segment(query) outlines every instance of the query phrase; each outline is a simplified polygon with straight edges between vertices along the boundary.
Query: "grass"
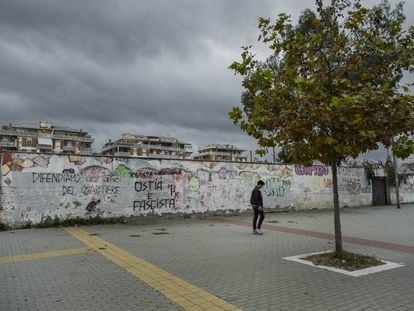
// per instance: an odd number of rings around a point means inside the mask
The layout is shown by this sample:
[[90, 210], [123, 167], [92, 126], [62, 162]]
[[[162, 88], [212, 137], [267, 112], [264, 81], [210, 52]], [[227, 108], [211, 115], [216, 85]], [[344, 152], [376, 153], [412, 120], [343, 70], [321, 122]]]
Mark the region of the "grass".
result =
[[327, 266], [342, 269], [348, 271], [353, 271], [367, 268], [381, 265], [386, 264], [373, 256], [357, 254], [349, 252], [343, 251], [341, 257], [338, 257], [336, 253], [334, 252], [325, 253], [312, 255], [302, 258], [303, 260], [307, 260], [312, 262], [313, 264]]

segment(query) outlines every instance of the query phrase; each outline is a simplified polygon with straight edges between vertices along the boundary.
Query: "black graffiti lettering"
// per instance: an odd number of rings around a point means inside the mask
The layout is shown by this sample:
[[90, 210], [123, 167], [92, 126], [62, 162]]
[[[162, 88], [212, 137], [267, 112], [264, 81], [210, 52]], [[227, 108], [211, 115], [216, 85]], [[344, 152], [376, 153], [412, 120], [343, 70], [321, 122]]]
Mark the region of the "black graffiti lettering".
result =
[[115, 182], [113, 183], [119, 182], [119, 174], [118, 176], [117, 172], [113, 172], [115, 173], [111, 173], [103, 177], [103, 182]]
[[157, 172], [157, 175], [161, 175], [159, 176], [166, 175], [180, 175], [182, 173], [182, 169], [172, 168], [163, 168]]
[[147, 200], [147, 210], [150, 209], [152, 210], [156, 208], [157, 206], [157, 201], [155, 200]]
[[66, 177], [66, 181], [72, 181], [77, 183], [80, 182], [81, 178], [81, 175], [79, 174], [60, 174], [64, 176], [63, 178], [65, 179]]
[[169, 184], [168, 187], [170, 190], [170, 195], [173, 196], [176, 191], [176, 185], [174, 184]]
[[135, 182], [135, 191], [140, 192], [144, 190], [146, 189], [143, 189], [143, 183], [141, 182]]
[[175, 199], [169, 199], [168, 205], [169, 203], [169, 208], [175, 209]]
[[147, 181], [141, 182], [143, 181], [138, 181], [136, 182], [135, 183], [135, 191], [140, 192], [148, 190], [149, 191], [162, 191], [163, 187], [162, 186], [162, 181]]
[[140, 170], [133, 174], [137, 178], [147, 179], [154, 178], [158, 176], [174, 175], [178, 175], [182, 174], [182, 169], [172, 168], [165, 168], [158, 171], [152, 168], [145, 168]]
[[142, 173], [138, 173], [134, 175], [138, 178], [141, 178], [146, 179], [151, 178], [155, 175], [154, 174], [153, 172], [140, 172]]
[[40, 176], [40, 174], [38, 173], [33, 172], [32, 174], [33, 182], [34, 183], [36, 183], [38, 180]]
[[33, 183], [54, 183], [69, 182], [73, 182], [77, 183], [81, 181], [81, 179], [82, 175], [78, 173], [39, 173], [33, 172], [32, 175], [32, 179]]
[[71, 174], [75, 176], [73, 176], [73, 181], [77, 183], [79, 183], [81, 180], [81, 174]]
[[119, 185], [99, 185], [95, 186], [91, 185], [83, 185], [81, 189], [82, 194], [87, 195], [93, 194], [97, 195], [102, 194], [117, 194], [120, 187]]
[[62, 186], [62, 194], [65, 195], [74, 195], [74, 186]]
[[[138, 208], [139, 212], [143, 206], [144, 210], [145, 210], [145, 201], [141, 201], [135, 200], [133, 203], [133, 211], [136, 211]], [[144, 203], [142, 207], [142, 202]]]
[[67, 174], [47, 174], [46, 179], [46, 183], [59, 183], [65, 178], [63, 177], [69, 175]]
[[133, 203], [133, 210], [144, 211], [159, 209], [166, 208], [175, 208], [175, 199], [147, 199], [145, 200], [135, 200]]
[[85, 179], [87, 183], [88, 182], [93, 182], [97, 181], [97, 178], [91, 175], [86, 175]]

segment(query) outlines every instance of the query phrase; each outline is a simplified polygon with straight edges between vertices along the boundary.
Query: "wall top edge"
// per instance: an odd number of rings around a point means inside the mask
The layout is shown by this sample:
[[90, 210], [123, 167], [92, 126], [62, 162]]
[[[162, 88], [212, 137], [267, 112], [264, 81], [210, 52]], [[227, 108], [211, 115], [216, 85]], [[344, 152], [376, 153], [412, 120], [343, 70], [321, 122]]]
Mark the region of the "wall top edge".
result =
[[[256, 164], [276, 166], [282, 165], [295, 166], [302, 166], [304, 165], [292, 163], [282, 163], [260, 162], [241, 161], [219, 160], [204, 160], [192, 159], [172, 158], [150, 157], [145, 157], [133, 156], [135, 157], [127, 156], [112, 156], [97, 154], [88, 155], [86, 154], [60, 154], [48, 153], [36, 152], [14, 151], [0, 150], [0, 154], [6, 153], [19, 154], [29, 154], [40, 155], [53, 156], [64, 157], [71, 156], [75, 157], [98, 158], [130, 159], [145, 160], [173, 161], [180, 161], [202, 163], [200, 162], [223, 163], [246, 164]], [[365, 168], [362, 166], [338, 166], [344, 168]], [[320, 166], [329, 167], [331, 166], [320, 164], [310, 165], [313, 166]]]

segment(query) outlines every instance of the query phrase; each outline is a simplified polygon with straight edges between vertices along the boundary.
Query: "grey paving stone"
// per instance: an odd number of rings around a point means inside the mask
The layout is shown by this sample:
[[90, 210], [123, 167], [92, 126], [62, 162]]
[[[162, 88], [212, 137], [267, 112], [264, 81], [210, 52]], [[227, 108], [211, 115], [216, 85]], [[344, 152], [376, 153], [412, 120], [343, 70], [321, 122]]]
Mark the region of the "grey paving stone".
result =
[[26, 310], [122, 310], [126, 308], [131, 308], [137, 310], [146, 305], [155, 306], [163, 310], [181, 310], [163, 296], [155, 292], [145, 284], [117, 266], [114, 265], [96, 253], [88, 253], [33, 261], [0, 265], [0, 311]]
[[79, 248], [84, 246], [83, 243], [74, 239], [61, 229], [51, 228], [47, 228], [43, 229], [36, 229], [16, 230], [0, 232], [0, 257], [6, 256], [44, 252], [66, 249]]
[[[405, 267], [356, 278], [284, 260], [283, 257], [331, 249], [334, 245], [328, 240], [266, 230], [264, 236], [253, 236], [249, 228], [232, 224], [217, 223], [215, 218], [201, 220], [192, 219], [152, 225], [102, 225], [82, 228], [144, 259], [245, 310], [410, 310], [414, 304], [414, 255], [412, 254], [348, 243], [344, 243], [345, 250], [374, 255], [382, 259], [404, 263]], [[0, 310], [94, 310], [180, 310], [179, 307], [119, 267], [97, 254], [88, 253], [21, 263], [0, 265]], [[392, 207], [345, 209], [342, 214], [343, 235], [414, 246], [414, 205], [404, 205], [400, 211]], [[70, 248], [84, 247], [82, 243], [59, 229], [44, 229], [40, 230], [16, 230], [16, 233], [0, 232], [0, 246], [1, 256]], [[278, 220], [274, 225], [332, 233], [333, 222], [332, 211], [313, 211], [267, 214], [267, 221]], [[250, 217], [235, 217], [230, 219], [250, 221]], [[162, 229], [169, 234], [153, 235]]]

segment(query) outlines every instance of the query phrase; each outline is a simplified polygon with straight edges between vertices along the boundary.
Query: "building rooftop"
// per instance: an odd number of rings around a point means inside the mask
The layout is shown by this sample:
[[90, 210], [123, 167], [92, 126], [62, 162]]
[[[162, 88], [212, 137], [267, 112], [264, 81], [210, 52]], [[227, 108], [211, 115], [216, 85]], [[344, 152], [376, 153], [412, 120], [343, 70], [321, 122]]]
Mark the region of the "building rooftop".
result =
[[65, 126], [55, 125], [48, 121], [41, 121], [38, 123], [30, 122], [16, 123], [12, 123], [8, 125], [2, 126], [5, 127], [25, 128], [30, 129], [52, 129], [58, 131], [63, 131], [81, 133], [87, 133], [81, 129], [76, 129]]
[[209, 144], [205, 146], [199, 148], [199, 151], [214, 149], [220, 149], [233, 150], [241, 152], [245, 151], [247, 150], [244, 150], [234, 146], [235, 145], [225, 144]]
[[124, 139], [147, 140], [152, 141], [167, 142], [183, 144], [187, 145], [191, 145], [191, 143], [187, 143], [180, 140], [174, 137], [168, 136], [163, 136], [143, 135], [139, 134], [123, 133], [121, 136], [121, 138], [115, 141], [108, 141], [107, 144], [115, 144], [121, 142], [123, 138]]

